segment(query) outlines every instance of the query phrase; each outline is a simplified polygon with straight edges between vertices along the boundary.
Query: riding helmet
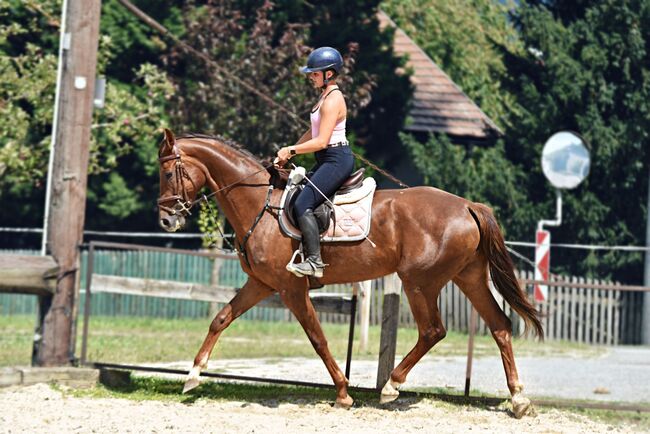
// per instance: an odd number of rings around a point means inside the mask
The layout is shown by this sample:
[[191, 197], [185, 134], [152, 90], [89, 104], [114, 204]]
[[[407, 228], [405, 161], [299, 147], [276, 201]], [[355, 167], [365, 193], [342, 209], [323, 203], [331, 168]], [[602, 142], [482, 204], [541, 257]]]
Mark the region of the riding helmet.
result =
[[343, 59], [338, 50], [330, 47], [320, 47], [311, 52], [307, 60], [307, 65], [300, 68], [300, 73], [309, 73], [319, 71], [325, 71], [331, 69], [335, 71], [338, 75], [343, 65]]

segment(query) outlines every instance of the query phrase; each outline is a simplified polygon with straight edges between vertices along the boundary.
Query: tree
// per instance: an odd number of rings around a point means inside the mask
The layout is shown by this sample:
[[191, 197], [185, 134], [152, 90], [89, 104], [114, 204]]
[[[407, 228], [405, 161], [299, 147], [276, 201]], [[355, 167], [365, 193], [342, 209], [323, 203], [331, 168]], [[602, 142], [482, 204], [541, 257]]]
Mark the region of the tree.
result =
[[[286, 23], [280, 26], [271, 21], [270, 16], [274, 6], [268, 1], [263, 2], [257, 10], [253, 21], [231, 1], [210, 2], [198, 8], [191, 4], [186, 8], [185, 23], [187, 29], [186, 42], [201, 52], [206, 53], [219, 67], [200, 59], [193, 53], [185, 53], [182, 47], [174, 47], [166, 57], [173, 70], [177, 90], [173, 104], [175, 119], [180, 129], [218, 133], [245, 145], [251, 151], [268, 156], [275, 153], [275, 148], [296, 141], [305, 130], [305, 126], [278, 109], [270, 105], [261, 97], [242, 85], [242, 81], [253, 85], [258, 92], [307, 120], [311, 101], [307, 96], [315, 93], [298, 71], [310, 50], [305, 43], [309, 25]], [[353, 67], [355, 51], [351, 46], [345, 57], [345, 70], [340, 79], [341, 84], [348, 94], [348, 114], [353, 117], [366, 100], [371, 83], [353, 83], [348, 73]]]
[[[526, 52], [513, 52], [504, 47], [507, 71], [504, 80], [505, 86], [518, 98], [518, 107], [506, 138], [506, 153], [515, 163], [521, 165], [529, 175], [525, 186], [532, 200], [545, 206], [547, 216], [553, 212], [554, 195], [541, 174], [539, 159], [544, 142], [554, 131], [566, 129], [577, 131], [585, 137], [591, 149], [592, 163], [590, 177], [578, 188], [565, 195], [564, 223], [553, 231], [555, 239], [564, 242], [644, 245], [647, 187], [647, 179], [650, 168], [650, 57], [647, 50], [650, 45], [650, 1], [600, 1], [581, 1], [571, 7], [560, 1], [523, 3], [513, 11], [512, 18], [526, 47]], [[561, 251], [555, 256], [560, 263], [569, 264], [574, 272], [591, 274], [602, 278], [610, 276], [626, 281], [639, 282], [641, 278], [641, 255], [637, 253], [609, 253], [600, 255]]]
[[[0, 4], [0, 198], [3, 202], [17, 205], [0, 209], [0, 218], [7, 226], [38, 226], [42, 225], [45, 181], [48, 159], [55, 89], [60, 2], [54, 0], [18, 2], [14, 0]], [[164, 73], [151, 64], [136, 64], [133, 73], [134, 81], [125, 83], [108, 78], [105, 108], [94, 112], [89, 173], [89, 226], [134, 214], [140, 207], [133, 204], [149, 201], [156, 198], [148, 188], [157, 167], [155, 141], [156, 129], [164, 123], [164, 105], [172, 90]], [[119, 54], [113, 49], [111, 36], [104, 34], [100, 39], [98, 74], [104, 72], [112, 57]], [[133, 157], [131, 169], [150, 178], [138, 177], [140, 184], [131, 184], [119, 190], [124, 194], [115, 195], [115, 189], [126, 183], [121, 159], [127, 155]], [[99, 206], [109, 194], [113, 195], [110, 205]]]
[[[570, 3], [557, 1], [528, 1], [511, 8], [508, 17], [498, 5], [448, 0], [438, 0], [431, 9], [431, 2], [386, 2], [384, 7], [462, 87], [469, 96], [479, 101], [481, 105], [505, 130], [504, 141], [493, 150], [467, 149], [455, 146], [442, 137], [433, 136], [424, 144], [405, 138], [418, 167], [431, 183], [457, 194], [493, 205], [510, 239], [531, 240], [537, 220], [552, 217], [555, 207], [555, 194], [541, 172], [540, 161], [542, 146], [552, 133], [566, 129], [577, 131], [585, 137], [591, 149], [592, 169], [588, 180], [577, 189], [564, 194], [564, 220], [562, 226], [552, 229], [555, 242], [644, 245], [649, 154], [650, 89], [648, 61], [650, 3], [646, 1], [583, 1]], [[613, 252], [602, 254], [556, 250], [553, 261], [554, 270], [639, 283], [641, 276], [641, 254]], [[498, 110], [474, 83], [487, 83], [488, 94], [497, 92], [500, 96], [492, 101], [509, 101]], [[466, 67], [468, 59], [484, 66]]]
[[381, 5], [382, 9], [428, 54], [446, 74], [502, 128], [508, 124], [508, 115], [515, 97], [501, 86], [501, 78], [505, 72], [503, 56], [494, 45], [495, 42], [516, 51], [519, 42], [515, 28], [506, 18], [508, 8], [514, 5], [510, 2], [496, 2], [491, 0], [384, 0]]

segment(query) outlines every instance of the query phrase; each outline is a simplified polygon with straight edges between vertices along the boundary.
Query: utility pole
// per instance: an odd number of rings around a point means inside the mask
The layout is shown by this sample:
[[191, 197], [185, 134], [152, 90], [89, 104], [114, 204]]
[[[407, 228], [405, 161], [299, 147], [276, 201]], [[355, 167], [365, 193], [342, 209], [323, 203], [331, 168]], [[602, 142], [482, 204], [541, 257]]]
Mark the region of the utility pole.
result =
[[51, 159], [46, 204], [46, 240], [45, 251], [52, 255], [59, 267], [55, 295], [42, 297], [39, 301], [39, 323], [35, 336], [32, 363], [39, 366], [58, 366], [70, 364], [73, 358], [72, 349], [72, 337], [73, 311], [79, 259], [78, 247], [83, 240], [89, 151], [101, 7], [101, 0], [67, 0], [63, 2], [59, 81], [57, 91]]
[[[642, 344], [646, 345], [650, 345], [650, 292], [647, 291], [643, 293], [642, 331]], [[647, 203], [646, 242], [646, 247], [650, 249], [650, 165], [648, 171], [648, 198]], [[644, 280], [644, 286], [650, 287], [650, 250], [646, 250], [645, 255]]]

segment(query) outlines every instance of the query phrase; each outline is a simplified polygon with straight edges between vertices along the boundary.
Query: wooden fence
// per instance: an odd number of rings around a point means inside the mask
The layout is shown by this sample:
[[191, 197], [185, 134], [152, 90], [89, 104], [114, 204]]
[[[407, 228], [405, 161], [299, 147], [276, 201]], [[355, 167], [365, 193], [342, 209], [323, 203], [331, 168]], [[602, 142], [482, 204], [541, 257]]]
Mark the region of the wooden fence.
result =
[[[565, 280], [585, 286], [574, 288], [549, 286], [548, 302], [536, 305], [543, 314], [543, 324], [547, 339], [610, 345], [640, 342], [641, 307], [643, 294], [596, 289], [589, 286], [603, 282], [596, 280], [564, 277]], [[94, 252], [97, 257], [94, 266], [95, 273], [102, 274], [188, 282], [209, 285], [215, 269], [213, 261], [209, 258], [156, 252], [104, 250]], [[184, 317], [209, 317], [220, 305], [203, 301], [163, 299], [123, 294], [98, 293], [92, 300], [92, 315], [129, 316], [149, 316], [173, 318]], [[456, 286], [450, 281], [441, 292], [439, 303], [442, 320], [448, 330], [466, 332], [469, 326], [471, 306], [468, 300]], [[28, 295], [10, 294], [0, 294], [0, 315], [36, 313], [36, 298]], [[224, 260], [218, 268], [218, 283], [224, 286], [241, 286], [246, 278], [236, 260]], [[369, 321], [371, 325], [381, 325], [383, 292], [386, 278], [380, 278], [371, 282]], [[244, 319], [275, 321], [294, 321], [289, 311], [256, 306], [244, 315]], [[405, 297], [401, 296], [399, 324], [405, 327], [414, 327], [415, 323]], [[504, 311], [513, 321], [515, 332], [523, 333], [523, 324], [497, 292], [493, 291], [495, 298]], [[334, 313], [319, 312], [320, 321], [334, 323], [347, 323], [347, 316]], [[352, 293], [352, 285], [330, 285], [322, 290], [329, 293]], [[87, 254], [82, 255], [81, 297], [79, 301], [83, 305]], [[479, 320], [478, 333], [489, 333], [483, 321]], [[522, 279], [532, 279], [532, 273], [523, 273], [518, 276]], [[532, 295], [532, 287], [527, 287], [528, 293]]]

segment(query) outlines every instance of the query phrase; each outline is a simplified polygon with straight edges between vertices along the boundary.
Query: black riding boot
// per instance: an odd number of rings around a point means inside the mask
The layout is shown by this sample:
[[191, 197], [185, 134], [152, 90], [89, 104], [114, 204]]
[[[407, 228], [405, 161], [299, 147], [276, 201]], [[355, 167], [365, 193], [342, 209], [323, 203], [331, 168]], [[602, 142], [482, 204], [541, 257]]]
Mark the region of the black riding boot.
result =
[[307, 209], [305, 213], [297, 219], [299, 227], [302, 233], [303, 252], [305, 256], [305, 260], [297, 264], [291, 263], [287, 265], [287, 269], [297, 275], [302, 276], [312, 276], [320, 278], [323, 274], [323, 269], [325, 265], [322, 261], [320, 251], [320, 238], [318, 226], [316, 219], [311, 209]]

